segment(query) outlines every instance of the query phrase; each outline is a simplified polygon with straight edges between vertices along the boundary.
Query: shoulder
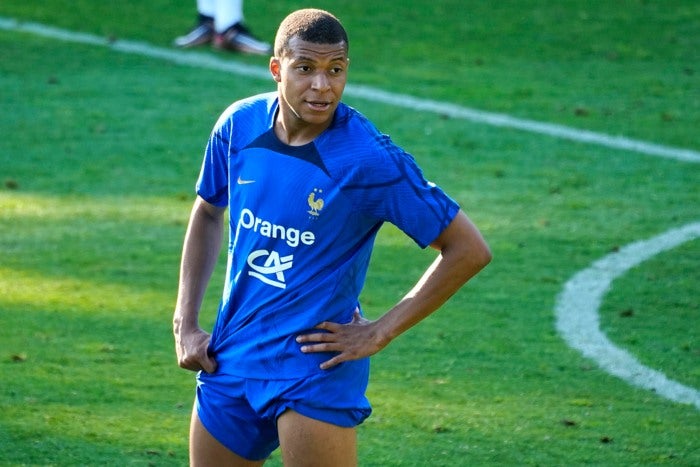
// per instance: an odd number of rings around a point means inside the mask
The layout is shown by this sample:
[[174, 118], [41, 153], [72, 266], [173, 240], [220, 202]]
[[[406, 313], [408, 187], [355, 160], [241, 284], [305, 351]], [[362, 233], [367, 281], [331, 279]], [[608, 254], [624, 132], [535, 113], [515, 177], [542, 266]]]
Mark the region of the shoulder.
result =
[[406, 158], [413, 161], [413, 157], [393, 141], [389, 135], [379, 130], [372, 121], [358, 111], [351, 107], [344, 105], [338, 108], [342, 110], [338, 115], [334, 123], [340, 133], [338, 139], [351, 147], [356, 156], [360, 156], [360, 160], [372, 160], [381, 164]]
[[327, 132], [320, 138], [319, 143], [330, 148], [334, 148], [336, 152], [346, 154], [357, 162], [368, 161], [372, 159], [387, 157], [392, 152], [401, 149], [393, 143], [390, 137], [382, 132], [364, 115], [350, 106], [341, 103], [337, 108], [333, 123]]
[[277, 92], [256, 95], [243, 99], [234, 102], [225, 109], [220, 116], [217, 121], [214, 128], [215, 131], [241, 120], [248, 120], [254, 123], [255, 122], [263, 123], [269, 120], [274, 113], [277, 106]]
[[219, 117], [209, 138], [215, 138], [235, 148], [245, 147], [248, 143], [267, 131], [272, 127], [274, 116], [277, 106], [277, 93], [267, 93], [254, 96], [234, 102]]
[[335, 132], [350, 133], [356, 140], [371, 139], [376, 138], [380, 133], [373, 123], [359, 111], [341, 102], [336, 110], [333, 123], [331, 127], [331, 131]]
[[341, 105], [338, 109], [333, 124], [318, 142], [319, 150], [330, 173], [335, 177], [343, 180], [349, 186], [388, 185], [404, 177], [407, 171], [413, 171], [412, 167], [415, 163], [414, 158], [402, 148], [393, 142], [389, 135], [383, 133], [365, 116], [349, 106]]

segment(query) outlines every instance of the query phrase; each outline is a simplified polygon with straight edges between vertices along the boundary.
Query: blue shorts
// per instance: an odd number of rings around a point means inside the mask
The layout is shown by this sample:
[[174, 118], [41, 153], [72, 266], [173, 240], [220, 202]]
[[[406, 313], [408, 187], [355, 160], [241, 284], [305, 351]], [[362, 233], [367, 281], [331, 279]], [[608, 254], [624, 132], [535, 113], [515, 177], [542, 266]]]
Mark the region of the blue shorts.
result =
[[196, 405], [198, 415], [202, 424], [213, 437], [234, 453], [249, 460], [261, 460], [267, 458], [279, 445], [276, 419], [287, 410], [292, 410], [304, 416], [342, 427], [354, 427], [363, 422], [371, 413], [371, 407], [365, 395], [369, 374], [369, 358], [343, 363], [333, 368], [305, 378], [285, 380], [265, 380], [251, 379], [216, 373], [212, 374], [201, 372], [197, 375]]

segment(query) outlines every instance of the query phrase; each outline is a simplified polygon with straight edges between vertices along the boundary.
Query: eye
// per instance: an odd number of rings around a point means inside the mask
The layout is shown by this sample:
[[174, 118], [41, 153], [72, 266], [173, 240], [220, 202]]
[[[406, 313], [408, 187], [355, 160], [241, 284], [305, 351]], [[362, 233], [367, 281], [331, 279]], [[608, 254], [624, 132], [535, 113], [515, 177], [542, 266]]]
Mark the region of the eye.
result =
[[311, 67], [308, 65], [307, 65], [301, 64], [303, 65], [299, 65], [295, 68], [300, 72], [303, 73], [307, 73], [311, 71]]

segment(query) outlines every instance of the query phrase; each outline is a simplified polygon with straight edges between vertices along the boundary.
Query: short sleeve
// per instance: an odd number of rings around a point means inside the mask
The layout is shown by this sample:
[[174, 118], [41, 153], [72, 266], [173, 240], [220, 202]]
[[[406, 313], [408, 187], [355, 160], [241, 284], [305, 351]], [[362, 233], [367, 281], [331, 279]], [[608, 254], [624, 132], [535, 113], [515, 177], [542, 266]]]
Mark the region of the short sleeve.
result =
[[197, 179], [196, 190], [197, 194], [209, 203], [221, 207], [225, 207], [228, 203], [228, 188], [229, 184], [228, 161], [230, 149], [230, 122], [224, 122], [223, 124], [215, 128], [210, 137], [207, 144], [198, 180]]
[[387, 221], [395, 225], [409, 236], [423, 249], [435, 240], [454, 218], [459, 210], [459, 205], [434, 183], [428, 181], [412, 156], [391, 142], [387, 135], [379, 135], [379, 143], [372, 155], [357, 166], [358, 170], [354, 172], [354, 180], [348, 187], [352, 197], [365, 214], [381, 221]]

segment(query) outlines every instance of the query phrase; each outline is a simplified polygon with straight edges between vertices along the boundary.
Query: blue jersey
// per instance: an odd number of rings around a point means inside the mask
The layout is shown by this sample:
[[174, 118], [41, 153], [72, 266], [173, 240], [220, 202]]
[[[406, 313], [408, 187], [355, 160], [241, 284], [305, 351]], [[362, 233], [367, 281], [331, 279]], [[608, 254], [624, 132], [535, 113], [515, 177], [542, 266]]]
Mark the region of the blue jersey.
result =
[[392, 222], [423, 248], [435, 240], [459, 211], [458, 205], [433, 184], [425, 180], [414, 159], [377, 130], [365, 117], [343, 103], [338, 106], [332, 124], [311, 143], [301, 146], [284, 145], [274, 133], [273, 125], [278, 108], [277, 93], [269, 93], [234, 103], [221, 116], [209, 139], [197, 187], [197, 194], [211, 204], [229, 208], [230, 235], [225, 287], [209, 347], [223, 374], [264, 379], [282, 379], [303, 377], [321, 371], [318, 364], [330, 358], [329, 354], [303, 354], [295, 338], [324, 321], [349, 323], [358, 304], [376, 234], [384, 222]]

